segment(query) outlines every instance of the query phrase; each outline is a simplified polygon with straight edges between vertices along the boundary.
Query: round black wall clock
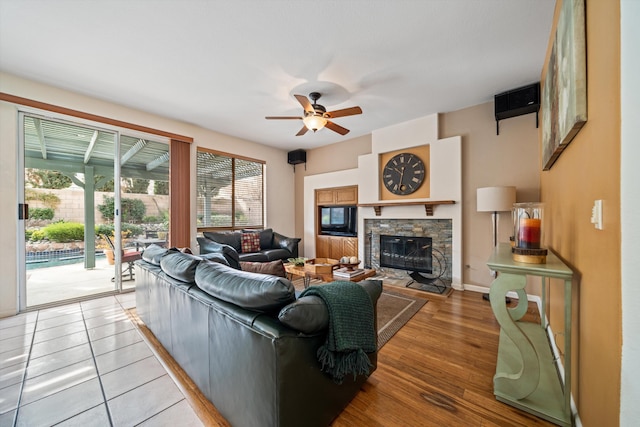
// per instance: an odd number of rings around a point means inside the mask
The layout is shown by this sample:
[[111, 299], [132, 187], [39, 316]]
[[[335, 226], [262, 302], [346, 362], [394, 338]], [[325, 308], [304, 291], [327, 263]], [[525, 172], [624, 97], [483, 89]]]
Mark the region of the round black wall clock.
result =
[[414, 154], [410, 153], [401, 153], [392, 157], [386, 164], [382, 173], [382, 179], [385, 186], [391, 193], [398, 195], [407, 195], [416, 191], [424, 181], [426, 168], [422, 160]]

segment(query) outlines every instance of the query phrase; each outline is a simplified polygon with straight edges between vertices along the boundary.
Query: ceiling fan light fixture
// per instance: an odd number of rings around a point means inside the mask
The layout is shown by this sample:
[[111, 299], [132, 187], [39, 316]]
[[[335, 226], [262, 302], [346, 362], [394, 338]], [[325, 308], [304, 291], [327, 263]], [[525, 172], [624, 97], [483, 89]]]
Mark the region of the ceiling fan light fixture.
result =
[[323, 128], [327, 124], [327, 119], [320, 114], [313, 112], [315, 113], [306, 114], [303, 120], [304, 125], [310, 130], [314, 132]]

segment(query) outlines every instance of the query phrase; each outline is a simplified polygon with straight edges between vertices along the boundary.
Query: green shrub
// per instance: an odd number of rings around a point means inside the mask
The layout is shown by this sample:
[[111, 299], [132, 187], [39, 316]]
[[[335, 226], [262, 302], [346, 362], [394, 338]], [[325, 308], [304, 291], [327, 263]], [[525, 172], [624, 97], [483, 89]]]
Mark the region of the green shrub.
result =
[[95, 225], [95, 232], [96, 236], [104, 235], [105, 234], [111, 236], [113, 235], [113, 230], [114, 228], [112, 224], [97, 224], [99, 225]]
[[84, 240], [84, 224], [80, 223], [66, 222], [58, 222], [47, 226], [42, 229], [47, 237], [50, 241], [63, 243], [73, 241], [79, 241]]
[[134, 178], [124, 178], [123, 181], [123, 192], [128, 193], [147, 194], [150, 181], [146, 179]]
[[151, 215], [147, 216], [145, 216], [142, 221], [144, 223], [150, 224], [151, 223], [157, 223], [161, 222], [161, 219], [159, 217]]
[[47, 238], [47, 234], [41, 229], [37, 229], [39, 230], [33, 230], [33, 233], [31, 233], [31, 240], [35, 242], [38, 242]]
[[[122, 198], [121, 201], [122, 222], [138, 223], [142, 222], [146, 212], [146, 208], [143, 202], [138, 199]], [[104, 204], [98, 205], [98, 209], [102, 215], [103, 219], [109, 221], [113, 221], [115, 208], [114, 205], [114, 197], [105, 196], [103, 200]]]
[[123, 232], [127, 232], [128, 237], [131, 237], [143, 234], [144, 232], [143, 228], [140, 226], [132, 224], [127, 223], [123, 223], [125, 224], [122, 224], [121, 229]]
[[[137, 225], [127, 223], [121, 224], [121, 232], [125, 233], [126, 237], [133, 237], [144, 233], [143, 228]], [[114, 236], [114, 224], [101, 224], [95, 226], [96, 235], [103, 235]]]
[[161, 181], [155, 180], [154, 183], [154, 194], [157, 195], [168, 195], [169, 193], [169, 182], [167, 181]]
[[36, 229], [38, 230], [33, 230], [33, 232], [31, 234], [31, 240], [35, 242], [38, 242], [47, 238], [47, 236], [43, 229]]
[[30, 230], [30, 234], [28, 237], [29, 240], [34, 241], [40, 241], [45, 239], [46, 237], [45, 232], [41, 229], [33, 229], [35, 230]]
[[29, 208], [29, 218], [33, 220], [52, 220], [54, 216], [54, 210], [50, 208]]

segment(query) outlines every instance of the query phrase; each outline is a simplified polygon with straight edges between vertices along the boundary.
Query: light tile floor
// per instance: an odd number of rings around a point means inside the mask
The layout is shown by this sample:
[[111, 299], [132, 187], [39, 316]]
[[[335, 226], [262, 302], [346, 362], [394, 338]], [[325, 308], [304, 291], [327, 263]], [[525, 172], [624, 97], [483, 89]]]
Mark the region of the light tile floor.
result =
[[128, 293], [20, 314], [0, 320], [0, 427], [19, 426], [156, 426], [160, 425], [201, 426], [202, 424], [171, 377], [160, 363], [124, 311], [135, 306], [135, 293]]

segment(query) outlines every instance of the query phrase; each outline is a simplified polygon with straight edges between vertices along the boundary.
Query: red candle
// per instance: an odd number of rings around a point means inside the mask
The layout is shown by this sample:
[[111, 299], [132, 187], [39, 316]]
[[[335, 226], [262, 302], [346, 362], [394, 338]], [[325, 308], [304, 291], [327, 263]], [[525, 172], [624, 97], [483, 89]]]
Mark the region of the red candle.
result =
[[539, 249], [541, 242], [541, 219], [524, 218], [520, 218], [519, 223], [518, 246], [527, 249]]

